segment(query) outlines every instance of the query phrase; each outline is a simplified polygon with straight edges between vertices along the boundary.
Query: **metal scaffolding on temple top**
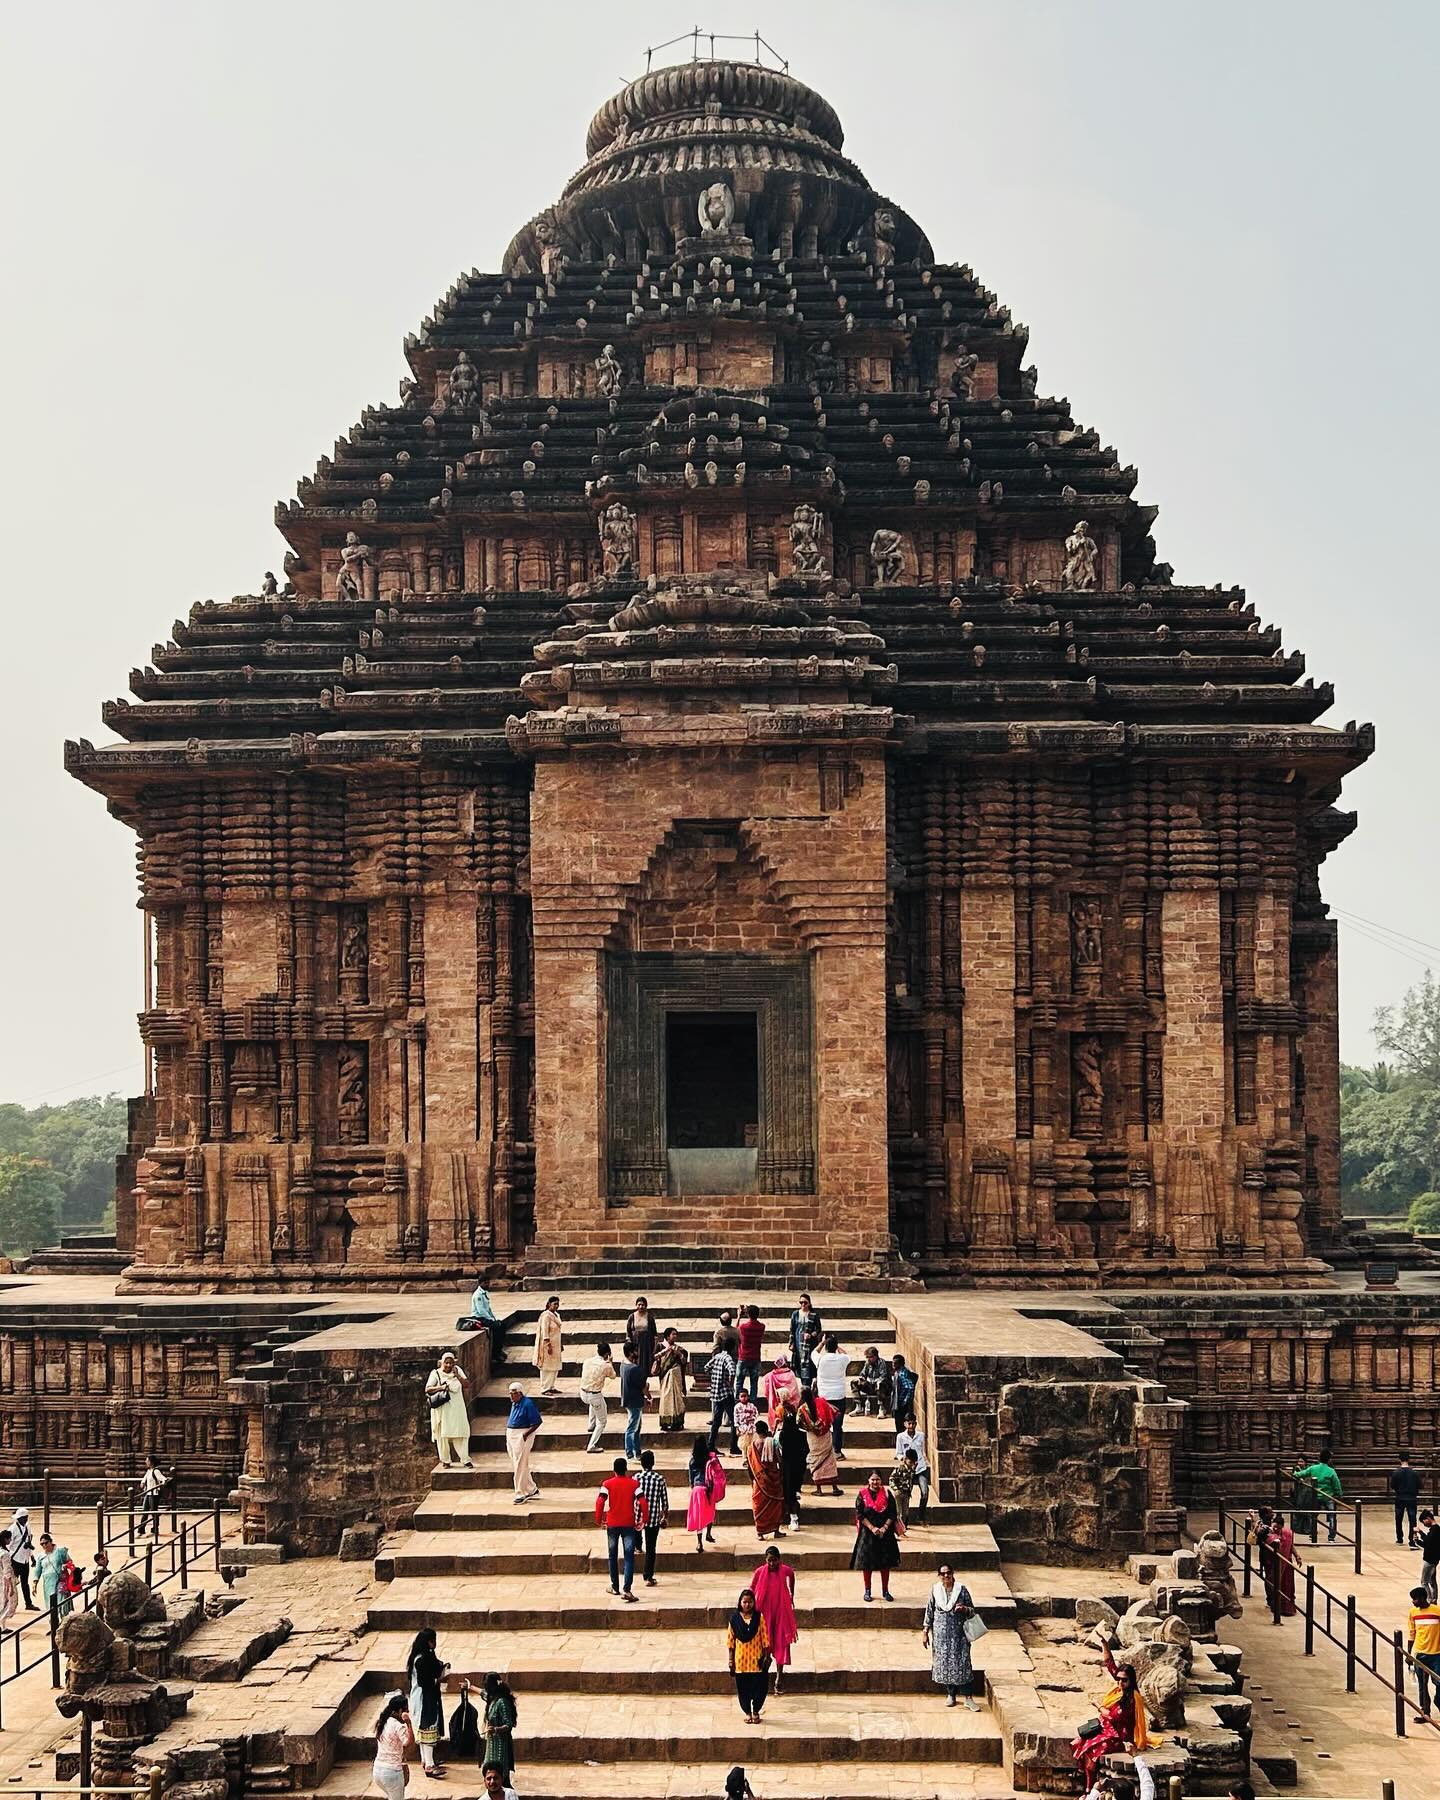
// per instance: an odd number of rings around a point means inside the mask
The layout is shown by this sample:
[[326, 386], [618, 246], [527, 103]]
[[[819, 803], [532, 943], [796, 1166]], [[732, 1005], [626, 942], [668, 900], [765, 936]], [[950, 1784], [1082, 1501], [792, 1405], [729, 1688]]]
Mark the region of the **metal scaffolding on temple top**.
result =
[[[751, 34], [729, 34], [709, 32], [697, 26], [661, 44], [646, 49], [646, 74], [652, 71], [654, 56], [686, 43], [691, 44], [691, 61], [717, 60], [716, 45], [731, 44], [753, 46], [755, 64], [762, 67], [774, 66], [788, 75], [789, 63], [757, 30]], [[763, 60], [767, 52], [774, 60], [773, 65], [767, 65]], [[701, 43], [708, 43], [708, 53], [702, 52]], [[723, 49], [720, 59], [725, 59]]]

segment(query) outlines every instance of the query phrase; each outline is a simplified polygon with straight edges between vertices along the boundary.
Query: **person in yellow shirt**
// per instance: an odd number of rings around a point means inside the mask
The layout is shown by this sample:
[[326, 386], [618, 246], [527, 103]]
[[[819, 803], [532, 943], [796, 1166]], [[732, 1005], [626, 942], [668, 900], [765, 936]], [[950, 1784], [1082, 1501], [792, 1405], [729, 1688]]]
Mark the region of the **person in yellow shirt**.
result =
[[747, 1724], [759, 1724], [768, 1689], [767, 1677], [772, 1658], [769, 1634], [752, 1589], [747, 1587], [739, 1595], [736, 1611], [731, 1615], [727, 1635], [729, 1669], [735, 1680], [738, 1699]]
[[[1432, 1684], [1440, 1685], [1440, 1607], [1430, 1599], [1424, 1586], [1410, 1590], [1411, 1606], [1408, 1617], [1408, 1646], [1414, 1662], [1430, 1676]], [[1430, 1696], [1427, 1684], [1422, 1676], [1420, 1683], [1420, 1710], [1428, 1716], [1430, 1711]]]

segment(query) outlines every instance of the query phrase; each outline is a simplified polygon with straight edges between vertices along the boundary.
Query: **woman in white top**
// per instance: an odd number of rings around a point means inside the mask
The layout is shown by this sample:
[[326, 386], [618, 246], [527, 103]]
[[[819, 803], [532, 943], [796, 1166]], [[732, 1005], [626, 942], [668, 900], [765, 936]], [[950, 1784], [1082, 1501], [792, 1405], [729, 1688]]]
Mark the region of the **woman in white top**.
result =
[[18, 1597], [15, 1570], [10, 1558], [11, 1533], [8, 1529], [0, 1532], [0, 1627], [6, 1626], [18, 1610]]
[[406, 1782], [405, 1758], [407, 1750], [415, 1744], [406, 1697], [403, 1692], [397, 1691], [389, 1695], [375, 1725], [376, 1749], [372, 1772], [374, 1782], [386, 1800], [403, 1800]]
[[913, 1412], [906, 1415], [904, 1427], [897, 1435], [895, 1441], [896, 1463], [902, 1462], [907, 1451], [914, 1450], [917, 1456], [916, 1483], [920, 1497], [917, 1519], [918, 1524], [925, 1524], [931, 1483], [931, 1473], [926, 1454], [923, 1430], [918, 1428], [915, 1416]]
[[428, 1378], [425, 1393], [429, 1408], [432, 1437], [437, 1447], [438, 1462], [443, 1466], [453, 1462], [466, 1469], [472, 1466], [469, 1455], [470, 1424], [464, 1388], [466, 1378], [451, 1352], [446, 1352]]

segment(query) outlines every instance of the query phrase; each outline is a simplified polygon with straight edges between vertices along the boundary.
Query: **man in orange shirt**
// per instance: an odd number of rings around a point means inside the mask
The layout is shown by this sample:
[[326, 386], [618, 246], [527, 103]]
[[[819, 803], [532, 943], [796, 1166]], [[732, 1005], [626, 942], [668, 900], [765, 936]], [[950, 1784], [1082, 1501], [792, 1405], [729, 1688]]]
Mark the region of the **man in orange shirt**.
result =
[[601, 1484], [595, 1503], [596, 1523], [606, 1526], [611, 1593], [620, 1595], [619, 1554], [623, 1550], [624, 1572], [623, 1599], [633, 1603], [636, 1598], [632, 1592], [634, 1564], [639, 1530], [649, 1523], [649, 1505], [635, 1478], [628, 1473], [627, 1459], [623, 1456], [615, 1458], [612, 1475]]
[[[1440, 1607], [1430, 1600], [1425, 1587], [1416, 1587], [1409, 1592], [1412, 1604], [1408, 1615], [1409, 1631], [1409, 1649], [1415, 1663], [1429, 1675], [1432, 1683], [1440, 1684]], [[1430, 1696], [1423, 1675], [1420, 1679], [1420, 1709], [1428, 1717], [1430, 1710]]]

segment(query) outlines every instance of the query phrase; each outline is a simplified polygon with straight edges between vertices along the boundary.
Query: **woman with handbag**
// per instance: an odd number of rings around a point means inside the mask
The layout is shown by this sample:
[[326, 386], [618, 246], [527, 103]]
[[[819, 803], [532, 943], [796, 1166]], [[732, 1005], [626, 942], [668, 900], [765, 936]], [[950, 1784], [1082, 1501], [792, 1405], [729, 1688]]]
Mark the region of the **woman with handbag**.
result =
[[769, 1635], [752, 1589], [746, 1587], [739, 1596], [736, 1609], [731, 1616], [727, 1632], [728, 1667], [734, 1677], [740, 1706], [748, 1724], [759, 1724], [766, 1697], [772, 1656]]
[[473, 1467], [469, 1456], [470, 1424], [464, 1388], [466, 1378], [452, 1353], [445, 1352], [427, 1380], [425, 1394], [430, 1416], [431, 1436], [437, 1447], [438, 1462], [442, 1467], [453, 1463], [465, 1468]]
[[967, 1587], [956, 1581], [951, 1565], [942, 1561], [938, 1571], [939, 1577], [927, 1601], [921, 1643], [932, 1650], [932, 1680], [947, 1690], [947, 1704], [954, 1708], [959, 1694], [968, 1710], [979, 1710], [971, 1694], [973, 1682], [971, 1642], [986, 1630]]
[[376, 1748], [371, 1777], [385, 1800], [402, 1800], [408, 1778], [408, 1770], [405, 1759], [407, 1750], [415, 1743], [405, 1694], [398, 1690], [389, 1695], [375, 1725]]

